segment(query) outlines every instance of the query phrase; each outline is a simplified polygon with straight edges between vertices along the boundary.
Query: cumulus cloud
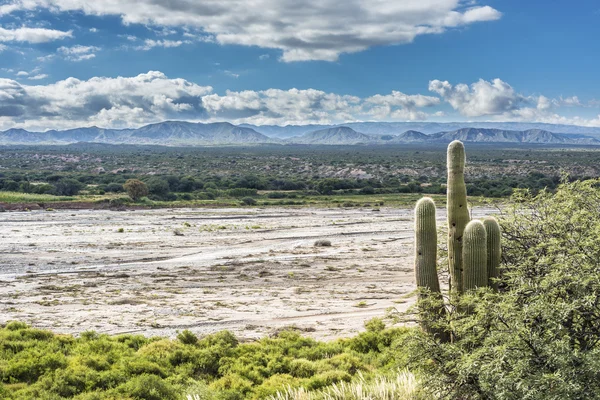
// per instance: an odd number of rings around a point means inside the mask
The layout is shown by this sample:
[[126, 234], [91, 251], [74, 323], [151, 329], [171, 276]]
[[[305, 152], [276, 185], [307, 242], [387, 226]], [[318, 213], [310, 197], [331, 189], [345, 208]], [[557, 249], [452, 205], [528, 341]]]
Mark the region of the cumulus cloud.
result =
[[[17, 126], [35, 129], [45, 129], [95, 125], [107, 127], [132, 127], [168, 119], [177, 119], [197, 121], [219, 121], [226, 120], [238, 123], [246, 122], [261, 124], [297, 124], [342, 122], [374, 118], [412, 120], [428, 118], [421, 108], [436, 104], [440, 101], [434, 97], [419, 95], [408, 95], [395, 91], [387, 95], [377, 95], [364, 99], [354, 96], [326, 92], [314, 89], [270, 89], [259, 91], [227, 91], [223, 94], [214, 93], [210, 86], [202, 86], [183, 79], [170, 79], [161, 72], [151, 71], [134, 77], [121, 77], [113, 78], [97, 77], [86, 80], [70, 78], [47, 85], [25, 85], [10, 79], [0, 80], [0, 129]], [[48, 76], [37, 72], [28, 74], [30, 79], [43, 79]]]
[[72, 37], [72, 31], [63, 31], [51, 29], [23, 27], [14, 29], [7, 29], [0, 27], [0, 42], [13, 42], [44, 43]]
[[74, 45], [76, 46], [68, 47], [62, 46], [57, 49], [57, 53], [61, 54], [65, 59], [76, 62], [81, 61], [88, 60], [96, 57], [95, 53], [101, 49], [95, 46], [90, 46]]
[[529, 101], [525, 97], [519, 94], [507, 83], [499, 79], [495, 79], [491, 81], [480, 80], [470, 85], [463, 84], [451, 85], [448, 81], [432, 80], [429, 84], [429, 90], [438, 94], [454, 108], [463, 115], [470, 117], [474, 117], [503, 114], [518, 109]]
[[138, 76], [112, 78], [96, 77], [86, 80], [70, 78], [47, 85], [23, 85], [16, 81], [8, 79], [0, 79], [0, 126], [7, 127], [20, 126], [38, 129], [62, 128], [98, 124], [109, 127], [125, 127], [175, 118], [185, 119], [205, 117], [205, 111], [202, 105], [202, 97], [212, 91], [211, 87], [198, 85], [182, 79], [170, 79], [160, 72], [152, 71]]
[[556, 110], [562, 107], [570, 107], [583, 106], [577, 96], [554, 98], [549, 98], [543, 95], [535, 96], [526, 96], [517, 92], [512, 86], [500, 79], [495, 79], [491, 81], [480, 80], [470, 85], [462, 83], [453, 85], [447, 81], [433, 80], [429, 82], [429, 90], [436, 93], [462, 115], [469, 117], [489, 117], [493, 120], [531, 122], [538, 122], [554, 124], [569, 124], [587, 126], [600, 126], [598, 118], [591, 120], [579, 117], [567, 117], [559, 115]]
[[337, 0], [167, 0], [107, 0], [91, 2], [87, 0], [9, 0], [10, 4], [0, 7], [0, 13], [46, 8], [55, 11], [80, 11], [90, 15], [118, 15], [125, 24], [139, 23], [167, 27], [196, 28], [214, 37], [218, 43], [252, 46], [282, 50], [282, 61], [296, 61], [315, 60], [336, 61], [340, 54], [358, 52], [374, 46], [411, 43], [417, 36], [428, 34], [439, 34], [453, 28], [501, 18], [501, 12], [489, 6], [468, 5], [462, 0], [348, 0], [342, 4]]
[[[22, 127], [36, 130], [55, 129], [95, 125], [106, 127], [132, 127], [172, 119], [208, 122], [225, 120], [236, 123], [275, 124], [339, 123], [361, 120], [422, 120], [439, 117], [449, 118], [439, 107], [445, 101], [462, 115], [492, 120], [538, 122], [592, 126], [600, 126], [600, 118], [564, 117], [558, 113], [561, 107], [575, 107], [582, 102], [575, 97], [553, 99], [545, 96], [523, 96], [502, 80], [479, 81], [470, 85], [464, 84], [453, 85], [448, 82], [436, 80], [430, 82], [430, 89], [441, 97], [395, 91], [364, 98], [312, 89], [277, 89], [233, 91], [215, 94], [210, 86], [202, 86], [184, 79], [170, 78], [157, 70], [131, 77], [96, 77], [86, 80], [70, 78], [46, 85], [36, 84], [24, 84], [12, 79], [0, 79], [0, 129]], [[40, 80], [48, 77], [37, 68], [31, 71], [22, 71], [20, 75], [31, 80]]]

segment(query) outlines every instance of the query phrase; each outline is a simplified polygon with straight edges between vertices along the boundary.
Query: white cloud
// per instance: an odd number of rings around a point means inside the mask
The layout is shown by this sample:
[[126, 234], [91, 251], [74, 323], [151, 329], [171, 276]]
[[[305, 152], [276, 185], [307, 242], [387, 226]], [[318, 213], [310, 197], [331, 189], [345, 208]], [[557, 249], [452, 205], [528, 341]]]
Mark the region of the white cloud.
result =
[[39, 74], [32, 76], [28, 77], [29, 80], [41, 80], [46, 78], [49, 76], [46, 74]]
[[8, 47], [6, 45], [0, 44], [0, 53], [8, 49]]
[[[406, 94], [399, 91], [364, 98], [312, 89], [279, 89], [227, 91], [223, 94], [214, 93], [210, 86], [202, 86], [184, 79], [171, 79], [156, 70], [131, 77], [96, 77], [86, 80], [70, 78], [46, 85], [26, 85], [12, 79], [0, 79], [0, 130], [12, 127], [21, 127], [39, 130], [95, 125], [106, 127], [133, 127], [169, 119], [210, 122], [227, 120], [234, 123], [279, 124], [338, 123], [361, 120], [422, 120], [449, 116], [439, 108], [444, 100], [464, 115], [488, 120], [538, 122], [592, 126], [600, 126], [600, 116], [589, 119], [581, 117], [564, 117], [557, 112], [563, 107], [579, 107], [575, 97], [553, 99], [545, 96], [524, 96], [499, 79], [490, 82], [480, 81], [470, 85], [463, 84], [455, 85], [440, 81], [430, 81], [431, 90], [440, 94], [441, 98], [419, 94]], [[38, 68], [20, 75], [39, 80], [47, 78]]]
[[8, 79], [0, 79], [0, 127], [5, 128], [19, 126], [37, 129], [63, 128], [89, 125], [98, 123], [108, 127], [125, 127], [171, 119], [205, 118], [205, 111], [202, 105], [202, 98], [213, 90], [208, 86], [200, 86], [182, 79], [170, 79], [160, 72], [151, 71], [134, 77], [120, 77], [114, 78], [96, 77], [86, 80], [70, 78], [47, 85], [23, 85], [16, 81]]
[[268, 54], [262, 54], [259, 56], [259, 60], [266, 60], [270, 58], [270, 55]]
[[584, 107], [577, 96], [554, 99], [542, 95], [536, 96], [526, 96], [515, 91], [511, 85], [499, 79], [487, 81], [481, 79], [471, 85], [463, 84], [452, 85], [448, 81], [432, 80], [429, 84], [429, 90], [439, 95], [463, 116], [472, 117], [489, 117], [493, 120], [507, 121], [538, 122], [554, 124], [567, 124], [587, 126], [600, 126], [600, 119], [587, 119], [580, 117], [566, 117], [558, 114], [557, 109], [561, 107]]
[[189, 41], [183, 41], [179, 40], [175, 41], [171, 40], [157, 40], [147, 39], [144, 41], [144, 45], [134, 47], [136, 50], [140, 50], [147, 51], [152, 49], [156, 47], [171, 48], [178, 47], [182, 45], [192, 43]]
[[16, 76], [21, 77], [27, 76], [30, 74], [26, 71], [18, 71], [16, 74]]
[[94, 27], [93, 27], [89, 29], [89, 32], [93, 33], [97, 33], [98, 31], [98, 29]]
[[125, 24], [139, 23], [167, 27], [196, 28], [211, 36], [220, 44], [232, 44], [277, 49], [283, 52], [281, 59], [286, 62], [312, 60], [336, 61], [340, 54], [359, 52], [374, 46], [411, 43], [417, 36], [428, 34], [440, 34], [449, 29], [484, 21], [492, 21], [501, 18], [501, 13], [490, 6], [474, 6], [465, 8], [465, 2], [460, 0], [348, 0], [342, 3], [337, 0], [237, 0], [107, 0], [99, 1], [77, 0], [14, 0], [8, 5], [2, 6], [0, 13], [8, 13], [20, 10], [42, 7], [56, 11], [81, 11], [89, 15], [119, 15]]
[[42, 28], [34, 28], [24, 27], [13, 29], [7, 29], [0, 27], [0, 42], [16, 42], [39, 43], [44, 43], [67, 38], [72, 37], [72, 31], [64, 31]]
[[61, 54], [65, 59], [78, 62], [95, 58], [95, 53], [101, 49], [95, 46], [90, 46], [74, 45], [76, 46], [68, 47], [62, 46], [57, 49], [57, 53]]
[[463, 84], [451, 85], [448, 81], [432, 80], [429, 84], [429, 90], [438, 94], [456, 110], [465, 116], [474, 117], [503, 114], [518, 109], [529, 100], [525, 97], [515, 92], [513, 88], [507, 83], [499, 79], [495, 79], [491, 81], [480, 80], [470, 85]]

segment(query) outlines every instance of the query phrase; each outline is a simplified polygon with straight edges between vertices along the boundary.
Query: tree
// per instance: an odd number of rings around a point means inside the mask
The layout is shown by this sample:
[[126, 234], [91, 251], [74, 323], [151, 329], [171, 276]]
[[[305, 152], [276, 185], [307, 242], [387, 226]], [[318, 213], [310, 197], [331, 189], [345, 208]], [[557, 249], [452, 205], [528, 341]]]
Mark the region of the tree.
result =
[[503, 275], [499, 282], [500, 289], [498, 293], [483, 289], [455, 300], [447, 326], [454, 339], [452, 343], [442, 343], [427, 333], [418, 334], [411, 347], [415, 363], [422, 369], [429, 389], [446, 398], [479, 399], [515, 399], [532, 398], [557, 399], [600, 399], [600, 229], [600, 179], [581, 182], [563, 183], [554, 194], [545, 189], [535, 196], [526, 191], [516, 191], [509, 205], [503, 208], [499, 219], [503, 235]]
[[55, 185], [55, 192], [57, 195], [72, 196], [77, 195], [83, 186], [80, 182], [74, 179], [70, 178], [61, 178]]
[[148, 195], [149, 191], [147, 185], [143, 182], [137, 179], [128, 179], [123, 186], [126, 191], [128, 195], [132, 200], [137, 201], [141, 198]]

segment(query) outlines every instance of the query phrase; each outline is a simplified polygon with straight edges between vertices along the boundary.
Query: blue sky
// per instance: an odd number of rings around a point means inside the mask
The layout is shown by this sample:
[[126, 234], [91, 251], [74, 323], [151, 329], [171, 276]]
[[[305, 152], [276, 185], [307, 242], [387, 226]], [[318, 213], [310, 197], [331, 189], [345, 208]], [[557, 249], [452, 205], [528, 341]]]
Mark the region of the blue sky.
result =
[[592, 0], [568, 1], [517, 0], [202, 0], [0, 0], [0, 128], [21, 127], [40, 130], [81, 126], [129, 127], [169, 119], [204, 121], [228, 120], [235, 123], [278, 124], [331, 123], [360, 120], [391, 121], [525, 121], [600, 126], [600, 81], [597, 77], [600, 60], [600, 3]]

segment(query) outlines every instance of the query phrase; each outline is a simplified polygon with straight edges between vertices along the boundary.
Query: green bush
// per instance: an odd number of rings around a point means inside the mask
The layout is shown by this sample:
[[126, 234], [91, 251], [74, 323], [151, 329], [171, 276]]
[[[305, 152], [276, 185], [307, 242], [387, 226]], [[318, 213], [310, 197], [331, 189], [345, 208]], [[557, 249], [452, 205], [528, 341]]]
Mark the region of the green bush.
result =
[[498, 294], [483, 289], [462, 298], [455, 304], [446, 328], [450, 330], [454, 338], [452, 343], [442, 344], [426, 334], [417, 335], [411, 345], [410, 355], [425, 375], [426, 389], [432, 392], [445, 392], [449, 398], [482, 399], [584, 399], [600, 398], [600, 286], [600, 179], [562, 184], [555, 194], [545, 190], [536, 195], [519, 190], [499, 216], [503, 237], [503, 271]]

